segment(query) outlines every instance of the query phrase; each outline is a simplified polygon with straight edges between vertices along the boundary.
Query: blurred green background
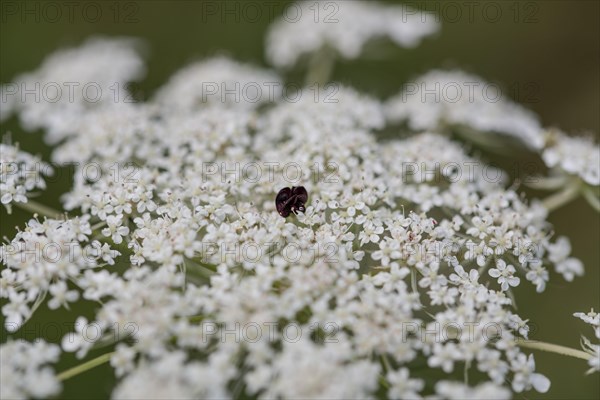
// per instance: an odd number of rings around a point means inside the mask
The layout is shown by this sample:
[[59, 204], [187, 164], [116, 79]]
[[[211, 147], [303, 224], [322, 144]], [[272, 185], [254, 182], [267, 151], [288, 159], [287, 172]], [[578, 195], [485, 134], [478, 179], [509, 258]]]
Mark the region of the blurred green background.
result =
[[[464, 2], [413, 1], [408, 4], [441, 14], [442, 28], [438, 35], [427, 39], [416, 50], [383, 46], [383, 55], [336, 64], [333, 79], [352, 85], [365, 92], [384, 98], [397, 92], [403, 82], [432, 68], [459, 67], [491, 81], [502, 83], [506, 94], [538, 114], [545, 126], [557, 126], [570, 133], [598, 135], [600, 127], [600, 1], [471, 1], [471, 14]], [[91, 35], [126, 35], [142, 38], [147, 43], [147, 78], [137, 86], [136, 96], [141, 99], [148, 98], [172, 73], [193, 60], [218, 53], [226, 53], [242, 61], [265, 65], [263, 38], [269, 23], [282, 12], [286, 2], [200, 1], [111, 1], [79, 2], [70, 16], [65, 2], [55, 2], [63, 12], [58, 19], [48, 8], [44, 16], [44, 1], [17, 2], [1, 0], [0, 5], [0, 82], [7, 83], [19, 73], [35, 69], [46, 56], [56, 49], [78, 44]], [[578, 200], [550, 215], [556, 234], [569, 236], [574, 254], [584, 262], [586, 275], [569, 284], [553, 273], [546, 292], [537, 295], [529, 284], [520, 286], [517, 295], [520, 315], [532, 322], [534, 339], [578, 348], [580, 335], [593, 336], [591, 329], [571, 316], [574, 311], [600, 310], [600, 219], [585, 201]], [[567, 399], [600, 397], [599, 374], [584, 376], [587, 366], [583, 361], [547, 353], [535, 352], [537, 368], [552, 380], [551, 391], [543, 396], [533, 392], [519, 398]], [[113, 380], [109, 367], [102, 366], [66, 383], [63, 396], [69, 398], [103, 398], [109, 395]], [[62, 323], [75, 320], [65, 311], [50, 312], [45, 307], [14, 337], [32, 338], [40, 334], [55, 342], [70, 329]], [[24, 150], [41, 155], [48, 161], [51, 149], [41, 141], [41, 132], [25, 133], [14, 117], [0, 125], [0, 133], [11, 132], [13, 142], [19, 142]], [[31, 215], [18, 209], [10, 216], [1, 208], [0, 236], [13, 237], [16, 226], [22, 226]], [[66, 178], [49, 183], [49, 189], [37, 200], [60, 209], [59, 197], [71, 184]], [[512, 170], [514, 158], [490, 156], [487, 160]], [[74, 358], [66, 358], [58, 367], [62, 370], [78, 363]], [[518, 162], [532, 161], [540, 165], [538, 160], [528, 154]], [[247, 3], [253, 3], [262, 13], [258, 18]], [[1, 342], [7, 341], [7, 332], [2, 328]], [[90, 309], [73, 310], [90, 316]], [[529, 192], [538, 196], [546, 194]]]

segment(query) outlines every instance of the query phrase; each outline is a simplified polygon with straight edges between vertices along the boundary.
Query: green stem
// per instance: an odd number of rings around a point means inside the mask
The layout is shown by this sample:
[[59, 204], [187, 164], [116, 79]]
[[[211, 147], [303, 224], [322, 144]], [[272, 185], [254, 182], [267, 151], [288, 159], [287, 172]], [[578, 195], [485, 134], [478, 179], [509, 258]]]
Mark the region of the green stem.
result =
[[507, 290], [506, 293], [507, 297], [510, 299], [515, 310], [518, 310], [517, 301], [516, 303], [516, 298], [512, 290], [509, 288], [508, 292]]
[[560, 176], [548, 177], [534, 177], [529, 181], [525, 180], [525, 185], [532, 188], [542, 190], [555, 190], [560, 188], [564, 184], [566, 177], [561, 175]]
[[[314, 85], [323, 86], [328, 82], [332, 72], [335, 61], [335, 52], [330, 47], [324, 46], [313, 54], [310, 59], [305, 83], [307, 86]], [[321, 87], [317, 87], [317, 89], [321, 89]]]
[[390, 386], [388, 382], [387, 381], [386, 377], [380, 374], [379, 377], [379, 382], [385, 389], [389, 389]]
[[22, 209], [27, 211], [51, 218], [57, 218], [61, 217], [64, 213], [62, 213], [52, 208], [39, 203], [30, 199], [26, 203], [22, 203], [18, 202], [14, 203], [13, 204]]
[[205, 315], [194, 315], [188, 317], [188, 321], [192, 323], [198, 322], [202, 322], [206, 317]]
[[411, 286], [413, 293], [418, 293], [417, 283], [416, 268], [412, 268], [410, 272], [411, 274]]
[[568, 356], [577, 358], [585, 360], [589, 360], [592, 356], [584, 351], [570, 348], [564, 346], [532, 340], [517, 339], [517, 343], [519, 346], [536, 350], [540, 350]]
[[208, 278], [215, 274], [215, 271], [206, 266], [205, 264], [199, 263], [191, 259], [186, 257], [183, 262], [186, 264], [186, 274], [189, 269], [188, 270], [187, 265], [193, 266], [193, 270], [199, 272], [203, 277]]
[[579, 193], [580, 189], [580, 182], [577, 180], [575, 180], [569, 184], [565, 186], [563, 190], [557, 193], [552, 195], [545, 198], [542, 202], [545, 208], [549, 211], [553, 211], [559, 208], [577, 197]]
[[586, 199], [591, 206], [597, 211], [600, 212], [600, 200], [597, 195], [598, 194], [595, 194], [593, 189], [589, 187], [588, 187], [583, 190], [583, 194]]
[[116, 352], [111, 352], [102, 355], [86, 362], [62, 372], [56, 376], [59, 381], [63, 381], [71, 378], [105, 363], [109, 361], [111, 357]]
[[381, 356], [382, 361], [384, 368], [384, 369], [386, 373], [391, 371], [392, 369], [390, 365], [389, 361], [386, 355], [385, 354]]
[[482, 147], [486, 150], [496, 154], [505, 155], [510, 155], [514, 153], [514, 149], [502, 145], [504, 142], [503, 138], [496, 135], [491, 135], [468, 127], [464, 125], [458, 126], [449, 126], [445, 124], [441, 127], [446, 130], [450, 130], [450, 133], [456, 133], [460, 138], [468, 143], [470, 142]]
[[93, 231], [97, 231], [100, 228], [104, 227], [106, 225], [106, 221], [101, 221], [97, 223], [96, 224], [91, 226], [91, 230]]

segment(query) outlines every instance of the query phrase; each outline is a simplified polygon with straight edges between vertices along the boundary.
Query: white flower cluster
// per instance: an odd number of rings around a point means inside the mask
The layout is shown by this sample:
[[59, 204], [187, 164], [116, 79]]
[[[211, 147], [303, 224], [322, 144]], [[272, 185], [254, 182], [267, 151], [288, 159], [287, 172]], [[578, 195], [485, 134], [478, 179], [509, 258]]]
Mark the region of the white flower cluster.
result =
[[150, 362], [141, 363], [131, 374], [116, 387], [112, 395], [116, 399], [165, 399], [169, 398], [180, 399], [206, 398], [215, 399], [228, 397], [227, 392], [222, 390], [227, 380], [233, 378], [230, 367], [229, 374], [225, 375], [227, 366], [234, 361], [226, 358], [212, 357], [208, 362], [186, 361], [187, 357], [184, 351], [176, 351], [158, 357]]
[[[27, 304], [48, 290], [53, 295], [50, 306], [67, 305], [80, 291], [85, 299], [101, 301], [94, 322], [110, 337], [113, 327], [136, 326], [127, 332], [136, 343], [121, 347], [111, 361], [124, 377], [114, 396], [138, 397], [151, 390], [193, 395], [231, 393], [229, 383], [235, 380], [247, 393], [277, 397], [305, 396], [364, 397], [379, 389], [379, 375], [393, 376], [410, 362], [423, 358], [428, 366], [450, 374], [462, 362], [488, 375], [500, 398], [507, 392], [501, 386], [507, 378], [515, 391], [548, 389], [534, 371], [533, 360], [520, 351], [514, 338], [528, 333], [525, 322], [513, 312], [505, 291], [518, 284], [520, 274], [542, 291], [549, 277], [547, 266], [557, 266], [562, 259], [551, 262], [550, 226], [545, 222], [543, 209], [527, 206], [516, 193], [486, 181], [481, 165], [459, 179], [450, 179], [457, 166], [473, 162], [455, 142], [431, 133], [380, 144], [370, 132], [384, 125], [380, 103], [341, 86], [336, 103], [324, 104], [322, 110], [310, 101], [278, 104], [259, 118], [255, 128], [247, 111], [213, 107], [196, 112], [169, 113], [158, 104], [136, 105], [84, 114], [78, 124], [80, 130], [55, 152], [57, 159], [99, 164], [106, 173], [93, 181], [78, 178], [64, 205], [85, 214], [77, 220], [33, 222], [10, 243], [76, 243], [95, 248], [91, 262], [79, 257], [53, 262], [22, 260], [21, 251], [4, 256], [10, 268], [3, 271], [7, 320], [18, 323], [30, 313]], [[280, 187], [289, 185], [285, 162], [294, 162], [310, 195], [306, 213], [285, 221], [274, 210], [274, 195]], [[215, 340], [238, 324], [267, 324], [273, 322], [295, 323], [304, 335], [296, 342], [287, 341], [287, 331], [278, 327], [271, 337], [252, 343], [247, 340]], [[117, 255], [110, 243], [127, 245], [131, 267], [121, 276], [99, 267], [99, 256], [109, 265]], [[473, 324], [473, 332], [452, 338], [441, 334], [430, 341], [410, 329], [431, 331], [454, 324]], [[273, 161], [273, 179], [266, 172], [258, 180], [236, 173], [235, 165]], [[81, 327], [62, 344], [64, 349], [83, 357], [92, 344]], [[334, 342], [316, 343], [309, 333], [312, 327], [335, 327], [335, 332], [313, 328]], [[121, 175], [111, 165], [135, 161], [134, 175]], [[435, 174], [408, 174], [402, 163], [419, 164]], [[165, 364], [179, 364], [161, 379], [147, 379]], [[209, 361], [187, 360], [182, 351], [201, 351]], [[184, 369], [210, 376], [200, 381], [174, 372]], [[220, 324], [213, 336], [205, 332], [207, 320]], [[486, 268], [499, 285], [488, 283], [481, 274]], [[211, 174], [206, 165], [226, 169]], [[97, 223], [99, 234], [91, 232], [90, 221]], [[425, 212], [442, 212], [435, 220]], [[389, 360], [383, 366], [373, 355]]]
[[277, 73], [266, 71], [250, 65], [238, 63], [230, 59], [220, 56], [190, 65], [177, 72], [157, 94], [157, 101], [166, 109], [171, 108], [175, 113], [180, 111], [187, 112], [197, 111], [205, 104], [226, 104], [233, 107], [255, 108], [267, 102], [273, 102], [281, 96], [283, 84]]
[[542, 128], [534, 114], [506, 98], [499, 87], [486, 82], [480, 77], [460, 71], [433, 70], [406, 84], [402, 92], [388, 100], [386, 104], [386, 115], [391, 122], [406, 121], [410, 128], [417, 131], [443, 129], [448, 126], [466, 129], [465, 134], [475, 141], [480, 136], [492, 132], [506, 135], [516, 138], [532, 149], [539, 149], [545, 144]]
[[113, 289], [102, 285], [101, 279], [107, 271], [94, 274], [93, 269], [107, 264], [112, 265], [115, 258], [121, 253], [111, 249], [107, 243], [103, 244], [96, 240], [90, 241], [92, 234], [88, 214], [80, 217], [64, 221], [47, 219], [40, 223], [37, 219], [31, 219], [24, 230], [18, 232], [11, 242], [2, 245], [0, 249], [0, 258], [5, 267], [0, 274], [0, 298], [9, 300], [2, 308], [2, 313], [5, 317], [5, 328], [11, 332], [19, 329], [50, 293], [51, 297], [47, 305], [51, 310], [65, 306], [79, 299], [79, 292], [70, 285], [84, 283], [86, 290], [83, 294], [83, 298], [98, 300], [105, 292]]
[[274, 23], [267, 34], [266, 50], [269, 61], [274, 65], [280, 67], [292, 67], [301, 55], [316, 52], [326, 47], [330, 48], [342, 57], [348, 59], [354, 59], [360, 56], [365, 46], [370, 40], [387, 37], [400, 47], [414, 47], [425, 37], [435, 33], [439, 27], [433, 15], [421, 12], [404, 5], [391, 6], [368, 1], [305, 1], [294, 3], [284, 12], [284, 16]]
[[[63, 141], [53, 151], [54, 162], [77, 162], [73, 187], [63, 198], [63, 204], [76, 218], [33, 220], [2, 248], [3, 269], [0, 282], [7, 327], [19, 328], [50, 293], [48, 305], [52, 310], [83, 298], [97, 304], [91, 322], [79, 316], [74, 331], [63, 338], [62, 349], [83, 358], [95, 344], [116, 345], [109, 359], [118, 379], [113, 398], [238, 398], [250, 396], [269, 398], [509, 398], [513, 392], [548, 391], [550, 381], [536, 370], [533, 356], [522, 351], [518, 341], [528, 335], [527, 321], [517, 314], [513, 288], [526, 281], [543, 292], [553, 270], [569, 281], [584, 273], [582, 263], [570, 256], [570, 243], [563, 237], [552, 242], [553, 229], [546, 219], [547, 210], [537, 202], [529, 203], [506, 182], [504, 173], [469, 155], [459, 143], [435, 132], [446, 108], [433, 106], [431, 124], [414, 126], [423, 130], [407, 137], [380, 142], [374, 132], [387, 126], [382, 103], [341, 84], [322, 88], [296, 102], [283, 101], [238, 104], [225, 99], [204, 101], [204, 83], [265, 82], [278, 79], [273, 73], [217, 57], [182, 70], [148, 103], [98, 107], [74, 114], [57, 108], [55, 118], [71, 117], [69, 133], [60, 134], [48, 120], [41, 125]], [[407, 46], [435, 29], [410, 16], [408, 25], [396, 26], [405, 15], [393, 8], [361, 2], [342, 2], [339, 27], [309, 29], [277, 23], [271, 32], [271, 56], [278, 66], [293, 63], [299, 54], [330, 44], [347, 57], [356, 57], [367, 39], [384, 34]], [[274, 201], [280, 188], [303, 185], [309, 193], [305, 212], [281, 218]], [[125, 51], [107, 66], [96, 54], [89, 56], [85, 69], [132, 80], [136, 57]], [[471, 128], [523, 133], [527, 144], [537, 148], [537, 123], [524, 112], [522, 122], [499, 123], [506, 115]], [[97, 45], [92, 41], [60, 58], [71, 69]], [[287, 55], [278, 47], [289, 39], [310, 47], [287, 43]], [[89, 337], [87, 327], [92, 324], [102, 334]], [[502, 113], [519, 113], [505, 103]], [[110, 267], [117, 262], [124, 267], [118, 272]]]
[[18, 147], [6, 144], [0, 144], [0, 190], [1, 196], [0, 200], [2, 204], [10, 214], [12, 210], [11, 203], [27, 203], [29, 194], [36, 189], [46, 189], [46, 183], [43, 176], [49, 176], [53, 174], [53, 169], [49, 164], [45, 163], [38, 157], [23, 151], [20, 151]]
[[35, 71], [17, 76], [14, 81], [2, 87], [3, 101], [2, 108], [8, 108], [1, 115], [3, 120], [13, 112], [18, 113], [22, 126], [28, 130], [45, 129], [48, 143], [56, 143], [74, 131], [74, 124], [81, 115], [94, 108], [109, 107], [128, 101], [130, 94], [125, 85], [130, 82], [142, 78], [145, 73], [144, 62], [136, 50], [140, 46], [136, 40], [128, 39], [91, 38], [81, 47], [61, 50], [46, 58], [40, 68]]
[[577, 176], [586, 183], [593, 186], [600, 186], [600, 147], [591, 138], [579, 137], [570, 137], [558, 131], [552, 131], [548, 133], [547, 142], [542, 154], [542, 158], [547, 166], [567, 174]]
[[60, 354], [59, 346], [47, 343], [41, 340], [31, 343], [21, 340], [15, 340], [0, 345], [0, 390], [0, 398], [7, 399], [46, 398], [59, 394], [61, 385], [49, 364], [57, 362]]
[[504, 400], [511, 399], [511, 394], [509, 390], [497, 386], [491, 383], [483, 383], [475, 387], [470, 387], [458, 382], [453, 382], [441, 381], [436, 384], [436, 393], [440, 398], [452, 400], [478, 400], [482, 399], [495, 400]]
[[[320, 145], [323, 151], [332, 154], [337, 151], [364, 153], [368, 148], [361, 150], [362, 146], [369, 146], [374, 140], [365, 131], [384, 128], [385, 122], [379, 102], [348, 87], [335, 83], [315, 91], [295, 102], [281, 102], [259, 117], [256, 127], [261, 134], [254, 137], [253, 150], [265, 152], [268, 160], [286, 163], [286, 158], [280, 158], [281, 151], [272, 144], [285, 145], [288, 152], [293, 152], [295, 157], [315, 156], [309, 154], [301, 156], [308, 151], [313, 151], [313, 146]], [[338, 132], [344, 132], [346, 143], [338, 143], [341, 138]], [[315, 162], [323, 163], [326, 158], [315, 158]], [[301, 167], [310, 168], [309, 162], [305, 162]]]

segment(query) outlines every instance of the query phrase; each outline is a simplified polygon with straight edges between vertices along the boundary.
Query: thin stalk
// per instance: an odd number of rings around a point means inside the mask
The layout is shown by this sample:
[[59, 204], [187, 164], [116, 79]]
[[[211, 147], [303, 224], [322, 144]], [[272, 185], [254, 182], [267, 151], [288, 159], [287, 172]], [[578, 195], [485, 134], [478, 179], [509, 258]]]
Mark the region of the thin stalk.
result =
[[379, 382], [384, 388], [389, 389], [389, 383], [387, 381], [386, 377], [380, 374], [379, 377]]
[[188, 318], [188, 322], [194, 323], [197, 322], [202, 322], [207, 317], [204, 315], [195, 315], [187, 317]]
[[565, 176], [543, 177], [539, 177], [533, 176], [529, 180], [525, 180], [525, 185], [532, 188], [542, 190], [555, 190], [560, 188], [564, 184], [566, 179]]
[[28, 322], [31, 318], [35, 312], [43, 302], [45, 299], [47, 295], [47, 291], [45, 290], [37, 296], [36, 300], [29, 313], [24, 319], [21, 324], [21, 326]]
[[557, 209], [576, 198], [578, 196], [580, 189], [580, 182], [576, 180], [565, 186], [563, 190], [557, 193], [552, 195], [545, 198], [542, 202], [545, 208], [549, 211], [553, 211]]
[[417, 278], [415, 269], [411, 269], [410, 274], [411, 272], [411, 286], [413, 293], [418, 293], [417, 282]]
[[186, 271], [188, 271], [191, 269], [187, 268], [188, 263], [192, 268], [193, 266], [192, 270], [200, 273], [203, 277], [208, 278], [209, 278], [215, 274], [215, 271], [212, 270], [206, 266], [191, 259], [187, 258], [185, 258], [184, 262], [186, 265]]
[[600, 212], [600, 200], [598, 197], [591, 188], [588, 187], [583, 190], [583, 194], [586, 199], [591, 206], [597, 211]]
[[[487, 259], [484, 265], [480, 266], [478, 269], [479, 276], [482, 276], [487, 269], [489, 265], [489, 261], [491, 257]], [[476, 258], [474, 258], [473, 261], [477, 262]]]
[[514, 294], [510, 288], [505, 292], [507, 296], [510, 299], [515, 310], [518, 310], [518, 308], [515, 295]]
[[321, 89], [329, 80], [332, 73], [335, 60], [335, 53], [331, 48], [324, 46], [313, 54], [310, 59], [305, 83], [308, 86], [316, 84], [318, 85], [317, 89]]
[[56, 376], [59, 381], [64, 381], [89, 370], [92, 369], [109, 361], [111, 357], [116, 352], [111, 352], [102, 355], [79, 365], [64, 371]]
[[385, 354], [381, 356], [381, 358], [383, 363], [384, 369], [386, 373], [392, 371], [392, 369], [390, 365], [389, 361], [386, 355]]
[[29, 212], [36, 213], [42, 216], [45, 216], [49, 218], [59, 218], [64, 214], [52, 208], [39, 203], [33, 200], [29, 199], [26, 203], [22, 203], [18, 202], [14, 203], [13, 204], [22, 209]]
[[100, 228], [104, 227], [106, 225], [106, 221], [101, 221], [97, 223], [96, 224], [91, 226], [91, 230], [94, 231], [98, 230]]
[[584, 351], [570, 348], [563, 346], [549, 343], [532, 340], [517, 339], [517, 344], [522, 347], [554, 353], [568, 356], [585, 360], [589, 360], [592, 356]]
[[390, 386], [388, 381], [387, 380], [386, 375], [392, 370], [386, 355], [384, 353], [381, 357], [382, 365], [383, 363], [384, 374], [380, 374], [379, 377], [379, 382], [384, 388], [388, 389]]

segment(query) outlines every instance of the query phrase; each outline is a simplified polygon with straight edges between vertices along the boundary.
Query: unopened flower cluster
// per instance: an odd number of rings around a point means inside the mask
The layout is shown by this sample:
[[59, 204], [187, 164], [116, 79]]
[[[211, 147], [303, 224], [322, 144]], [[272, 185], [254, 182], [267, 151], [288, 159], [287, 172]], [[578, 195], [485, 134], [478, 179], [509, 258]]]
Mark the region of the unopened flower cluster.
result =
[[[554, 236], [545, 208], [538, 202], [528, 202], [507, 182], [489, 181], [489, 167], [437, 130], [441, 111], [414, 110], [406, 114], [410, 120], [436, 121], [412, 127], [421, 131], [405, 138], [379, 142], [373, 132], [386, 126], [386, 105], [349, 87], [336, 85], [335, 102], [324, 101], [331, 93], [326, 91], [289, 103], [278, 93], [273, 101], [239, 105], [207, 98], [203, 82], [271, 82], [280, 79], [272, 72], [219, 57], [181, 70], [148, 103], [110, 104], [86, 109], [36, 110], [36, 103], [22, 108], [40, 117], [34, 123], [47, 131], [47, 142], [63, 141], [53, 150], [53, 162], [78, 162], [72, 190], [64, 195], [63, 204], [70, 216], [63, 220], [33, 218], [2, 250], [3, 268], [0, 286], [8, 329], [18, 329], [46, 299], [49, 308], [67, 307], [74, 301], [94, 302], [96, 313], [91, 321], [80, 316], [73, 332], [63, 338], [62, 350], [83, 359], [96, 344], [115, 341], [110, 363], [118, 379], [113, 398], [214, 398], [255, 396], [267, 398], [361, 398], [377, 396], [400, 398], [510, 398], [513, 392], [548, 391], [551, 382], [536, 369], [534, 357], [520, 349], [517, 338], [528, 338], [527, 316], [517, 315], [512, 287], [526, 284], [541, 293], [551, 278], [570, 281], [584, 273], [583, 264], [571, 256], [569, 240]], [[357, 8], [339, 17], [356, 28], [345, 44], [334, 26], [315, 31], [313, 41], [283, 21], [277, 22], [269, 39], [269, 53], [275, 66], [293, 64], [299, 55], [329, 44], [352, 59], [368, 39], [398, 25], [388, 7], [349, 1], [342, 8]], [[88, 75], [104, 74], [119, 82], [138, 77], [143, 68], [132, 41], [103, 41], [104, 45], [119, 47], [122, 60], [107, 66], [101, 58], [88, 56], [98, 41], [52, 56], [52, 63], [77, 72], [82, 58]], [[507, 126], [455, 118], [474, 129], [526, 135], [527, 143], [538, 149], [542, 130], [524, 110], [523, 121]], [[281, 187], [303, 185], [309, 193], [306, 212], [283, 219], [275, 210], [274, 198]], [[409, 21], [400, 30], [386, 33], [402, 44], [411, 44], [435, 30]], [[29, 259], [22, 246], [55, 247], [55, 253]], [[245, 166], [268, 165], [270, 173], [245, 176]], [[102, 167], [93, 180], [83, 172], [90, 163]], [[86, 334], [89, 323], [100, 329], [103, 335], [92, 340]], [[485, 112], [503, 114], [517, 105], [502, 104]], [[355, 24], [347, 15], [386, 23]], [[49, 382], [42, 393], [24, 395], [53, 395], [58, 389]], [[56, 112], [71, 122], [68, 126], [56, 124]], [[468, 385], [463, 375], [485, 377]], [[432, 386], [431, 370], [443, 377]], [[49, 73], [47, 63], [32, 75]], [[287, 45], [293, 39], [311, 48]], [[30, 374], [47, 374], [46, 369], [35, 368]], [[127, 267], [120, 273], [114, 266], [115, 262]]]

